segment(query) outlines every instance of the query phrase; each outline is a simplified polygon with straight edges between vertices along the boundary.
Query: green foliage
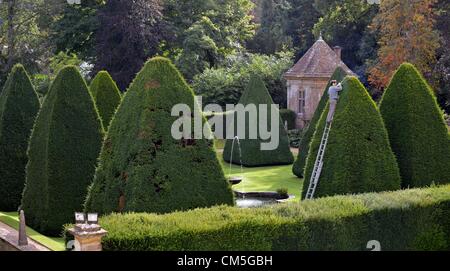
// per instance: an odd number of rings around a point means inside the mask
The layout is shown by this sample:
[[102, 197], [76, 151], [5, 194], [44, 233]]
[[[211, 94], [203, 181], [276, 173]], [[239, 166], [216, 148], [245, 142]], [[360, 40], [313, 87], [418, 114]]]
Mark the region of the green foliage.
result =
[[[268, 207], [249, 209], [243, 209], [227, 207], [218, 207], [160, 215], [143, 213], [127, 214], [114, 214], [100, 218], [100, 224], [108, 231], [108, 235], [102, 240], [103, 249], [107, 251], [258, 251], [365, 251], [368, 240], [379, 240], [382, 251], [450, 250], [450, 185], [439, 187], [352, 196], [339, 196], [303, 202], [302, 204], [284, 204]], [[66, 231], [66, 240], [70, 238]]]
[[293, 64], [292, 61], [293, 55], [290, 51], [273, 55], [262, 55], [254, 54], [240, 55], [230, 59], [230, 65], [226, 67], [207, 69], [201, 74], [195, 77], [193, 83], [193, 87], [197, 95], [202, 95], [204, 104], [215, 103], [224, 106], [227, 104], [236, 104], [239, 100], [243, 92], [249, 81], [251, 74], [258, 74], [264, 81], [275, 103], [280, 105], [280, 107], [286, 107], [286, 86], [282, 76]]
[[97, 107], [100, 116], [102, 120], [103, 126], [106, 130], [107, 129], [114, 114], [121, 101], [121, 94], [116, 84], [111, 77], [107, 71], [100, 71], [92, 81], [90, 86], [90, 90]]
[[[241, 153], [237, 147], [232, 151], [233, 140], [227, 140], [224, 150], [223, 157], [226, 162], [240, 163], [238, 157], [241, 155], [243, 166], [257, 166], [291, 164], [293, 161], [293, 157], [289, 147], [289, 140], [285, 128], [280, 118], [278, 127], [271, 127], [271, 110], [267, 107], [267, 129], [273, 134], [278, 132], [279, 144], [277, 148], [273, 150], [261, 150], [261, 144], [268, 140], [262, 140], [259, 131], [259, 123], [250, 123], [249, 113], [245, 113], [245, 135], [249, 138], [250, 129], [257, 129], [257, 139], [240, 139]], [[254, 74], [251, 78], [246, 90], [238, 103], [244, 106], [251, 105], [257, 106], [256, 107], [258, 121], [260, 119], [260, 115], [259, 105], [264, 105], [271, 106], [273, 102], [262, 80]], [[236, 113], [233, 123], [235, 134], [238, 130]]]
[[285, 198], [289, 197], [288, 190], [287, 188], [278, 188], [276, 192], [282, 197], [287, 197]]
[[38, 98], [27, 73], [22, 65], [15, 65], [0, 96], [0, 201], [0, 210], [5, 211], [17, 211], [21, 198], [25, 182], [25, 169], [27, 162], [27, 154], [28, 142], [34, 122], [40, 106]]
[[287, 35], [291, 37], [293, 44], [294, 48], [298, 48], [296, 59], [299, 59], [310, 47], [316, 40], [313, 34], [313, 30], [314, 24], [320, 19], [320, 14], [314, 6], [314, 1], [308, 0], [288, 0], [291, 7], [288, 13], [288, 22], [285, 26], [285, 31]]
[[79, 67], [82, 63], [82, 61], [83, 60], [79, 59], [77, 55], [73, 53], [69, 53], [59, 52], [59, 53], [53, 56], [49, 59], [50, 61], [49, 66], [50, 70], [51, 80], [54, 80], [58, 72], [62, 69], [67, 66], [74, 66]]
[[[342, 58], [347, 65], [355, 71], [360, 70], [360, 66], [365, 68], [364, 64], [367, 59], [372, 59], [376, 58], [376, 50], [377, 46], [375, 38], [377, 31], [368, 30], [368, 26], [378, 11], [380, 5], [370, 4], [366, 1], [342, 0], [329, 2], [328, 0], [316, 0], [316, 7], [322, 13], [322, 17], [314, 26], [313, 32], [318, 36], [321, 32], [326, 41], [334, 45], [338, 45], [343, 47]], [[361, 75], [364, 75], [365, 70], [361, 69]], [[367, 42], [373, 40], [369, 47]]]
[[343, 80], [346, 75], [346, 73], [342, 68], [338, 67], [333, 74], [330, 80], [325, 89], [321, 99], [311, 120], [309, 125], [304, 129], [304, 133], [300, 142], [299, 151], [298, 156], [293, 166], [293, 174], [302, 179], [306, 162], [309, 151], [310, 144], [316, 129], [317, 124], [327, 104], [329, 98], [328, 95], [328, 90], [331, 85], [331, 80], [336, 80], [339, 82]]
[[[315, 196], [319, 197], [342, 194], [386, 191], [400, 189], [400, 178], [398, 166], [394, 155], [390, 147], [387, 132], [380, 114], [375, 104], [363, 86], [356, 77], [347, 77], [343, 83], [343, 90], [338, 103], [333, 121], [323, 162], [324, 163]], [[303, 184], [303, 199], [308, 189], [309, 183], [324, 129], [328, 112], [328, 105], [319, 121], [311, 143], [305, 169], [305, 180]]]
[[233, 204], [233, 196], [213, 148], [213, 141], [206, 139], [174, 139], [171, 133], [172, 124], [179, 118], [171, 115], [172, 107], [177, 104], [186, 104], [193, 110], [199, 110], [195, 104], [193, 93], [174, 66], [165, 58], [153, 58], [146, 63], [129, 88], [110, 125], [100, 156], [100, 163], [88, 195], [85, 206], [86, 210], [105, 214], [118, 211], [128, 212], [133, 211], [162, 213], [223, 204]]
[[247, 47], [252, 51], [265, 54], [272, 54], [281, 50], [292, 47], [291, 37], [285, 34], [285, 26], [288, 25], [289, 15], [288, 17], [289, 12], [292, 8], [287, 0], [276, 1], [272, 0], [259, 0], [261, 13], [258, 19], [260, 20], [260, 24], [253, 39], [248, 43]]
[[288, 130], [289, 143], [291, 148], [296, 148], [298, 149], [302, 139], [303, 134], [302, 130], [296, 129], [292, 130]]
[[52, 16], [56, 6], [61, 6], [48, 3], [51, 1], [61, 1], [59, 0], [16, 0], [12, 1], [1, 1], [0, 6], [0, 17], [2, 21], [0, 25], [0, 86], [4, 84], [8, 73], [11, 71], [12, 67], [15, 63], [21, 63], [31, 75], [42, 69], [42, 64], [46, 63], [51, 46], [51, 41], [49, 38], [49, 32], [47, 28], [47, 19]]
[[170, 38], [162, 44], [165, 55], [174, 56], [177, 66], [186, 78], [191, 81], [195, 75], [200, 73], [207, 68], [213, 68], [222, 65], [227, 56], [235, 54], [244, 50], [245, 42], [251, 38], [254, 34], [255, 25], [252, 19], [251, 13], [253, 6], [252, 0], [224, 0], [220, 1], [212, 0], [206, 0], [202, 1], [194, 0], [187, 0], [183, 1], [173, 0], [167, 0], [163, 2], [164, 8], [164, 18], [168, 25], [169, 33]]
[[26, 183], [22, 200], [22, 206], [27, 216], [27, 224], [43, 234], [58, 235], [62, 229], [62, 225], [73, 221], [73, 212], [82, 210], [82, 205], [86, 195], [88, 185], [92, 182], [103, 136], [103, 128], [92, 97], [85, 82], [75, 67], [69, 66], [60, 71], [52, 85], [39, 113], [30, 139], [28, 155], [29, 159], [26, 170]]
[[188, 33], [185, 31], [205, 16], [209, 18], [212, 23], [221, 31], [221, 34], [215, 42], [222, 48], [228, 51], [232, 50], [241, 45], [247, 40], [253, 36], [255, 25], [252, 21], [252, 17], [250, 14], [254, 6], [251, 0], [222, 0], [224, 1], [208, 0], [201, 1], [193, 0], [186, 0], [182, 1], [174, 0], [166, 0], [164, 3], [164, 13], [165, 19], [175, 31], [175, 40], [172, 45], [173, 50], [176, 46], [181, 49]]
[[32, 84], [35, 86], [36, 90], [36, 92], [40, 98], [43, 98], [47, 93], [51, 82], [48, 75], [44, 74], [34, 74], [31, 79], [32, 80]]
[[280, 109], [280, 116], [282, 120], [284, 125], [287, 123], [287, 128], [288, 130], [292, 130], [296, 128], [296, 118], [297, 116], [295, 112], [289, 109]]
[[[66, 66], [74, 66], [81, 67], [82, 61], [74, 54], [68, 54], [63, 52], [59, 52], [59, 53], [49, 58], [48, 71], [44, 74], [34, 74], [32, 79], [33, 83], [36, 87], [36, 90], [40, 97], [44, 97], [47, 93], [49, 89], [51, 83], [55, 78], [57, 74], [60, 70]], [[84, 73], [88, 73], [85, 70]]]
[[182, 73], [186, 78], [191, 79], [196, 75], [199, 74], [208, 68], [213, 67], [221, 61], [223, 61], [223, 57], [220, 53], [220, 49], [215, 42], [215, 38], [220, 35], [220, 30], [208, 17], [204, 16], [198, 21], [194, 23], [191, 27], [186, 30], [186, 37], [183, 43], [183, 49], [181, 53], [177, 58], [176, 63]]
[[450, 182], [450, 148], [448, 131], [441, 112], [431, 89], [417, 69], [409, 63], [404, 63], [397, 70], [383, 96], [380, 106], [380, 110], [387, 128], [392, 149], [396, 155], [398, 160], [403, 187], [417, 187], [426, 186], [432, 183], [440, 184]]
[[97, 11], [104, 3], [104, 1], [98, 0], [84, 0], [79, 4], [73, 5], [66, 4], [59, 14], [54, 19], [50, 26], [51, 30], [51, 39], [54, 43], [56, 52], [68, 52], [77, 54], [85, 58], [95, 57], [95, 52], [94, 48], [95, 44], [94, 33], [98, 28], [98, 22]]
[[312, 32], [314, 24], [320, 19], [320, 14], [316, 9], [314, 5], [314, 1], [308, 0], [253, 0], [257, 6], [254, 10], [255, 22], [259, 23], [256, 30], [256, 34], [252, 40], [247, 43], [247, 48], [251, 51], [257, 53], [271, 54], [288, 49], [293, 49], [296, 53], [296, 59], [303, 55], [316, 40]]

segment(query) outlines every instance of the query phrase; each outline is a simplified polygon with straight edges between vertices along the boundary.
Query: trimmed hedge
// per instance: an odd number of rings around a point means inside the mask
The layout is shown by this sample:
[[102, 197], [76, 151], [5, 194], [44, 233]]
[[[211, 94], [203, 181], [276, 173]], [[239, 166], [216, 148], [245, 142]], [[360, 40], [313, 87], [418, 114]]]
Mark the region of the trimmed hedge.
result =
[[102, 126], [100, 118], [91, 95], [85, 82], [78, 71], [74, 66], [67, 66], [59, 72], [50, 89], [39, 113], [31, 136], [28, 154], [29, 160], [26, 170], [26, 184], [23, 194], [22, 207], [26, 214], [28, 225], [41, 233], [51, 235], [60, 235], [63, 225], [73, 221], [74, 212], [82, 210], [83, 203], [86, 196], [88, 185], [92, 182], [104, 132]]
[[419, 187], [426, 186], [432, 183], [441, 184], [450, 183], [450, 148], [448, 131], [441, 111], [432, 90], [420, 73], [413, 65], [406, 63], [401, 65], [394, 75], [382, 98], [380, 105], [380, 110], [388, 132], [391, 146], [397, 157], [401, 174], [403, 187]]
[[3, 90], [0, 95], [0, 197], [0, 210], [5, 211], [17, 211], [20, 203], [25, 182], [25, 168], [28, 160], [27, 155], [28, 142], [34, 122], [36, 116], [39, 110], [40, 105], [37, 94], [34, 89], [27, 73], [22, 65], [15, 65], [11, 72]]
[[284, 126], [286, 126], [285, 124], [287, 123], [287, 129], [290, 130], [294, 130], [296, 127], [296, 118], [297, 116], [295, 112], [289, 109], [280, 109], [280, 116], [282, 120]]
[[[264, 251], [272, 251], [365, 250], [369, 240], [380, 241], [382, 250], [450, 250], [450, 185], [446, 186], [372, 194], [362, 194], [354, 196], [339, 196], [307, 201], [297, 204], [292, 203], [260, 208], [246, 209], [227, 207], [218, 207], [173, 213], [164, 215], [146, 214], [114, 214], [100, 218], [100, 224], [109, 232], [102, 241], [103, 249], [107, 251]], [[66, 239], [71, 238], [66, 233]]]
[[90, 90], [95, 102], [100, 116], [102, 120], [103, 126], [106, 130], [110, 123], [110, 122], [113, 117], [116, 110], [121, 101], [121, 94], [116, 84], [111, 77], [107, 71], [100, 71], [95, 77], [92, 81], [90, 86]]
[[309, 150], [309, 147], [315, 131], [316, 131], [316, 127], [329, 99], [328, 90], [331, 85], [332, 80], [342, 81], [347, 74], [341, 67], [338, 67], [333, 74], [329, 82], [326, 87], [319, 103], [309, 125], [304, 130], [302, 138], [300, 142], [299, 151], [297, 158], [292, 168], [293, 174], [302, 179], [304, 175], [304, 170]]
[[[377, 107], [362, 84], [356, 77], [347, 77], [343, 83], [343, 89], [337, 107], [329, 136], [328, 143], [324, 158], [324, 163], [315, 196], [319, 197], [343, 194], [386, 191], [400, 189], [400, 178], [398, 166], [394, 155], [390, 147], [387, 132]], [[328, 104], [323, 112], [312, 140], [305, 170], [305, 178], [302, 196], [304, 198], [308, 189], [310, 178], [314, 165], [325, 125], [328, 112]]]
[[[273, 150], [261, 150], [261, 143], [268, 141], [266, 140], [261, 140], [259, 133], [259, 124], [252, 123], [254, 129], [257, 129], [257, 139], [240, 139], [242, 164], [249, 167], [272, 165], [292, 164], [294, 159], [289, 146], [289, 140], [281, 118], [280, 117], [278, 129], [275, 127], [271, 127], [271, 111], [269, 107], [267, 110], [267, 124], [268, 130], [272, 133], [278, 132], [279, 140], [279, 144], [277, 148]], [[246, 106], [252, 104], [254, 104], [258, 113], [257, 117], [259, 120], [259, 105], [272, 105], [273, 101], [266, 88], [263, 81], [254, 74], [251, 78], [247, 88], [241, 98], [239, 104]], [[234, 148], [233, 161], [231, 159], [232, 139], [227, 139], [223, 153], [223, 157], [226, 162], [231, 162], [235, 164], [240, 164], [239, 157], [239, 148]], [[250, 129], [249, 124], [249, 114], [245, 113], [245, 135], [248, 137]], [[236, 113], [232, 125], [234, 125], [235, 133], [237, 132], [237, 115]]]
[[[131, 211], [164, 213], [223, 204], [233, 205], [234, 201], [233, 195], [213, 148], [214, 140], [202, 139], [174, 139], [171, 133], [172, 124], [180, 117], [171, 116], [172, 107], [177, 104], [187, 104], [192, 110], [199, 110], [192, 91], [172, 63], [165, 58], [157, 57], [148, 61], [132, 83], [116, 113], [112, 121], [100, 155], [100, 161], [93, 184], [90, 189], [85, 206], [86, 210], [105, 214], [118, 211], [126, 212]], [[203, 124], [207, 119], [203, 118]]]

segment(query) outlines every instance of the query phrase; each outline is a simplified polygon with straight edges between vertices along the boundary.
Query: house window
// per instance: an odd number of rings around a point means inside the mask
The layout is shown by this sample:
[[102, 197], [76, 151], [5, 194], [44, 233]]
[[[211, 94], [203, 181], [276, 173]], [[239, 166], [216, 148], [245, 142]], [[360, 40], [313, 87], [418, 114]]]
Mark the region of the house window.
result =
[[299, 109], [298, 113], [303, 114], [305, 113], [306, 101], [306, 94], [305, 90], [301, 89], [299, 92]]

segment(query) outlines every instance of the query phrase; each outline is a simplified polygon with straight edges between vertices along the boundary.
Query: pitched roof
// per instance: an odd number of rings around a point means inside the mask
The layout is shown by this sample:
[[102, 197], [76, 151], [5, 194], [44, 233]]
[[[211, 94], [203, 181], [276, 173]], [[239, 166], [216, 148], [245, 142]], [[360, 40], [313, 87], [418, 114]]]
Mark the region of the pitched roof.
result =
[[313, 45], [297, 63], [283, 75], [286, 78], [317, 77], [331, 77], [336, 68], [340, 65], [349, 75], [355, 75], [346, 65], [329, 45], [320, 37]]

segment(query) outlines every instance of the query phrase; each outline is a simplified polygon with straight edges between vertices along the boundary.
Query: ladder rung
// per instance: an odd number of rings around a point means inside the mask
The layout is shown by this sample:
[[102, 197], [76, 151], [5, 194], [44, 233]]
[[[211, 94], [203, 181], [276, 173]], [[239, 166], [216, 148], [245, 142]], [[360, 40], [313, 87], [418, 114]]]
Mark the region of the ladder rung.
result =
[[329, 135], [330, 129], [331, 131], [331, 123], [326, 123], [326, 125], [322, 137], [316, 158], [312, 174], [311, 173], [310, 181], [306, 196], [306, 199], [312, 199], [313, 197], [318, 184], [323, 166], [323, 161], [324, 155], [328, 141]]

